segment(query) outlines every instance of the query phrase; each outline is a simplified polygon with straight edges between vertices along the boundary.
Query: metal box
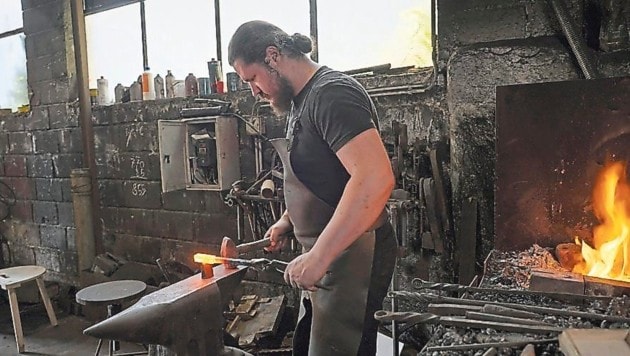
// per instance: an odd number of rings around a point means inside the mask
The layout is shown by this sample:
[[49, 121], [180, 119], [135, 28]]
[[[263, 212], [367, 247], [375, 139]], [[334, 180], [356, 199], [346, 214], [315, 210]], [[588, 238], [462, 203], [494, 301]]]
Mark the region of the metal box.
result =
[[230, 189], [232, 183], [240, 178], [238, 126], [235, 117], [213, 116], [182, 119], [178, 120], [158, 120], [159, 145], [162, 192], [167, 192], [177, 190], [205, 190], [220, 191]]

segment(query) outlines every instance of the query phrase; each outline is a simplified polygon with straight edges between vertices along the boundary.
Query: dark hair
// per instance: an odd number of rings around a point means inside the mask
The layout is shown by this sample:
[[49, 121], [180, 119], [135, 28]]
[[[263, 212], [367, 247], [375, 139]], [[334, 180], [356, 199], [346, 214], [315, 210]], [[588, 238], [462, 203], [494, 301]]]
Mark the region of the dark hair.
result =
[[304, 35], [297, 33], [290, 36], [280, 28], [270, 23], [262, 21], [251, 21], [243, 24], [236, 30], [229, 43], [228, 48], [228, 61], [231, 66], [236, 59], [241, 59], [247, 64], [264, 62], [266, 55], [266, 50], [268, 46], [274, 46], [278, 48], [281, 53], [293, 58], [297, 58], [311, 52], [313, 48], [311, 39]]

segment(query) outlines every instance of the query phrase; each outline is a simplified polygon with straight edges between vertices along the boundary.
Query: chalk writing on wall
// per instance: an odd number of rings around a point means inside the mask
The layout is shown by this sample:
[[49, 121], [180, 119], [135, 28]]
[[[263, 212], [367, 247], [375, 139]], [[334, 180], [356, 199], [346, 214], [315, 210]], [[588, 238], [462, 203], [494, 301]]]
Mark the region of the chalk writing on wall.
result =
[[133, 183], [132, 186], [132, 194], [135, 196], [139, 197], [143, 197], [146, 195], [147, 191], [146, 185], [143, 183]]
[[133, 179], [147, 179], [145, 169], [145, 162], [138, 156], [133, 156], [129, 159], [131, 159], [131, 165], [132, 171], [135, 173], [130, 177]]

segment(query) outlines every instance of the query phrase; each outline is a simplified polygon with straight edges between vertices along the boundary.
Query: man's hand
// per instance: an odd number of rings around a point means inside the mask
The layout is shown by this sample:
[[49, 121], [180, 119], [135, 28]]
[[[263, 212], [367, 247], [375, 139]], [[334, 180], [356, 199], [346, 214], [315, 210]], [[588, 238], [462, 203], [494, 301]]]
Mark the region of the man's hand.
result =
[[319, 289], [315, 285], [323, 278], [327, 271], [328, 266], [318, 260], [312, 253], [308, 252], [299, 256], [290, 262], [286, 268], [284, 274], [284, 278], [286, 283], [291, 285], [296, 288], [312, 291], [316, 291]]
[[271, 252], [275, 252], [281, 250], [286, 244], [288, 240], [287, 233], [292, 232], [293, 227], [287, 214], [285, 212], [281, 218], [268, 229], [264, 236], [270, 238], [271, 243], [269, 247], [265, 248], [265, 250]]

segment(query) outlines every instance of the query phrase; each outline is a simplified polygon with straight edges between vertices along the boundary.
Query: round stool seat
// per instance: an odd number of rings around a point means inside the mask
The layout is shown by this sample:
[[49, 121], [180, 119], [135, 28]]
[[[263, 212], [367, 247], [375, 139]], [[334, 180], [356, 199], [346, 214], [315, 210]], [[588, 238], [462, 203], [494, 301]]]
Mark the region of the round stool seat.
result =
[[4, 289], [10, 288], [35, 279], [44, 274], [46, 271], [45, 267], [30, 265], [32, 266], [20, 266], [0, 269], [0, 286]]
[[118, 281], [113, 281], [101, 283], [84, 288], [77, 292], [76, 297], [76, 301], [80, 304], [84, 305], [91, 304], [119, 304], [133, 299], [137, 297], [146, 290], [146, 285], [144, 282], [135, 280], [116, 280]]

